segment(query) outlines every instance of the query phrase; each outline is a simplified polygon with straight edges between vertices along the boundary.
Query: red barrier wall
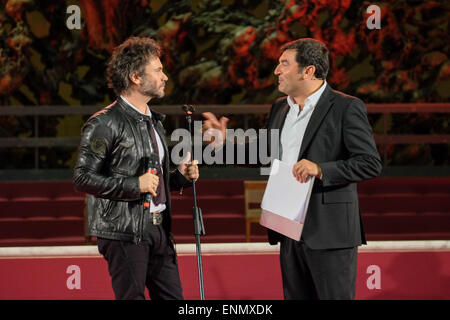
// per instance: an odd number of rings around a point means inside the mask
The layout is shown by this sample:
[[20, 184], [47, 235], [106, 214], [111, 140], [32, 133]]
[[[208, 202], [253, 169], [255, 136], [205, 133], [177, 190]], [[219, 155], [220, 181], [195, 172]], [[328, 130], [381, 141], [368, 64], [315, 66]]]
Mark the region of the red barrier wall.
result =
[[[62, 257], [0, 258], [0, 299], [114, 299], [105, 260], [98, 256], [91, 257]], [[426, 251], [422, 252], [360, 252], [358, 258], [357, 299], [450, 299], [450, 251]], [[282, 299], [281, 275], [279, 265], [278, 254], [205, 254], [203, 258], [205, 296], [207, 300], [215, 299], [222, 300], [237, 299], [260, 300], [267, 299], [272, 300]], [[179, 255], [180, 270], [185, 298], [199, 300], [197, 264], [196, 255]]]

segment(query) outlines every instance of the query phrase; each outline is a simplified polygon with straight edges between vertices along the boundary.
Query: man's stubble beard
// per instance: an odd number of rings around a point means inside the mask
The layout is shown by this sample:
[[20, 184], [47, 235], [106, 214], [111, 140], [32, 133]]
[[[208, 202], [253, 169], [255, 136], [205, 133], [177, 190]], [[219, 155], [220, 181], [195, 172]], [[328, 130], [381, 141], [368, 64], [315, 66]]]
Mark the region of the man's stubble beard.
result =
[[143, 81], [144, 79], [144, 84], [140, 90], [139, 90], [141, 94], [150, 98], [161, 98], [165, 96], [164, 87], [162, 91], [161, 92], [158, 86], [158, 89], [155, 85], [151, 84], [150, 83], [144, 75]]

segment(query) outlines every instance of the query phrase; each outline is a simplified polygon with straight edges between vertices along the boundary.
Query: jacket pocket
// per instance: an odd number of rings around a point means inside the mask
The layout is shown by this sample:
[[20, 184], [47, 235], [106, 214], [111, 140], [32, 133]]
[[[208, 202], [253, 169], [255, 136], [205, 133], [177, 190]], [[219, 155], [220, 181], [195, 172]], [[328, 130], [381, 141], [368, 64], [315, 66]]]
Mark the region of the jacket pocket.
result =
[[323, 192], [323, 204], [340, 203], [350, 203], [354, 202], [354, 193], [350, 191], [335, 191], [331, 192]]
[[125, 139], [119, 143], [120, 146], [124, 148], [128, 148], [132, 147], [135, 143], [134, 139], [129, 139], [127, 140]]
[[118, 209], [117, 211], [117, 201], [113, 201], [108, 199], [104, 199], [100, 198], [99, 201], [100, 201], [101, 217], [106, 220], [110, 221], [115, 219], [120, 213]]

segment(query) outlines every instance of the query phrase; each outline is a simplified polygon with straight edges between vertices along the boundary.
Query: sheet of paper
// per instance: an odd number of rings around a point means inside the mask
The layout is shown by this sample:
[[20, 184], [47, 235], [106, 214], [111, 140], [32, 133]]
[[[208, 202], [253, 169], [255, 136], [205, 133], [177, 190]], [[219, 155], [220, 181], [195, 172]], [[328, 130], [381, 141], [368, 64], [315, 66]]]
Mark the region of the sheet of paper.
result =
[[262, 212], [260, 224], [298, 241], [300, 239], [312, 189], [315, 177], [310, 177], [305, 183], [301, 183], [296, 180], [292, 173], [293, 164], [291, 165], [285, 163], [278, 160], [274, 160], [269, 178], [261, 204]]
[[261, 204], [261, 208], [272, 212], [294, 221], [300, 222], [304, 222], [306, 213], [308, 206], [311, 192], [315, 177], [310, 177], [305, 183], [301, 183], [296, 180], [292, 173], [293, 164], [289, 165], [279, 160], [275, 159], [271, 169], [271, 173], [265, 191]]

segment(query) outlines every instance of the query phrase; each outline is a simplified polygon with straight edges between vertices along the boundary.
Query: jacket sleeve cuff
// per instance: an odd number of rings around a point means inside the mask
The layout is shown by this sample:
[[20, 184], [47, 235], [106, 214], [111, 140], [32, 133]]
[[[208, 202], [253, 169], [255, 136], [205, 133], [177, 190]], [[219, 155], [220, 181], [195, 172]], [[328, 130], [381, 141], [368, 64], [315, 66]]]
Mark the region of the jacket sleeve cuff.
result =
[[170, 189], [173, 190], [178, 190], [182, 188], [187, 187], [192, 185], [190, 180], [185, 177], [177, 168], [171, 172], [170, 171], [170, 176], [169, 180], [170, 182]]
[[123, 179], [123, 193], [124, 198], [131, 199], [139, 199], [141, 195], [140, 193], [139, 178], [137, 177], [129, 177]]
[[336, 169], [336, 164], [333, 162], [328, 162], [326, 163], [321, 163], [320, 165], [322, 172], [322, 174], [321, 179], [324, 187], [329, 186], [335, 185], [341, 183], [340, 175], [339, 174]]

